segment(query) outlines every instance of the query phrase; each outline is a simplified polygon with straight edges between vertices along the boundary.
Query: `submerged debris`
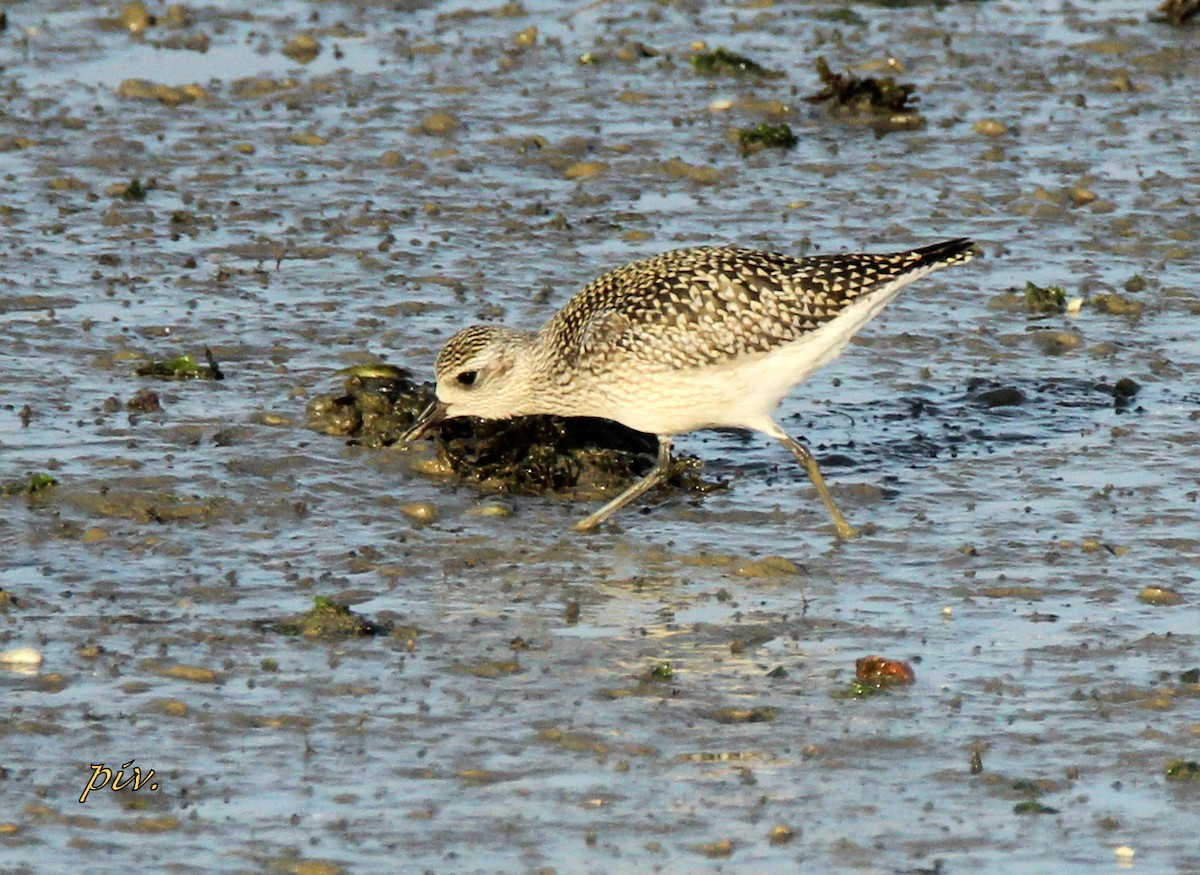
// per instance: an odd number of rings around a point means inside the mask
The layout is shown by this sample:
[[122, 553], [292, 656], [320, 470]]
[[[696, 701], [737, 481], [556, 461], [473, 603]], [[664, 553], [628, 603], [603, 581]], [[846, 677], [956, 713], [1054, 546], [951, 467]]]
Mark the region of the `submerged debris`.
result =
[[173, 359], [160, 361], [151, 361], [137, 368], [135, 372], [136, 376], [147, 376], [170, 380], [206, 379], [211, 380], [224, 380], [224, 375], [210, 349], [206, 347], [205, 352], [206, 365], [201, 365], [188, 353]]
[[1053, 814], [1058, 814], [1059, 810], [1055, 808], [1048, 806], [1034, 800], [1027, 800], [1015, 804], [1012, 811], [1016, 814], [1032, 814], [1036, 815]]
[[776, 716], [776, 709], [766, 706], [757, 707], [719, 707], [703, 715], [718, 722], [728, 724], [772, 722]]
[[109, 188], [109, 193], [124, 200], [134, 202], [140, 202], [145, 200], [148, 190], [153, 187], [153, 183], [143, 184], [139, 178], [134, 178], [128, 183], [118, 183]]
[[741, 128], [737, 130], [737, 135], [743, 154], [748, 154], [759, 151], [765, 148], [776, 148], [789, 149], [794, 147], [799, 141], [788, 124], [783, 123], [776, 125], [763, 122], [752, 128]]
[[704, 75], [748, 75], [771, 79], [783, 77], [783, 72], [768, 69], [749, 58], [721, 48], [706, 52], [700, 52], [691, 56], [690, 61], [696, 71]]
[[124, 405], [127, 410], [137, 413], [152, 413], [163, 411], [160, 396], [156, 392], [144, 387], [136, 392]]
[[914, 95], [917, 86], [910, 84], [898, 84], [893, 77], [857, 77], [849, 73], [843, 74], [833, 73], [824, 57], [819, 57], [815, 63], [817, 73], [824, 85], [822, 90], [804, 98], [808, 102], [816, 103], [829, 102], [835, 106], [858, 114], [875, 115], [890, 115], [894, 124], [910, 128], [919, 121], [919, 114], [914, 105], [919, 100]]
[[279, 634], [322, 639], [373, 636], [390, 632], [389, 625], [376, 623], [351, 611], [348, 606], [318, 595], [312, 608], [308, 611], [274, 623], [263, 624], [266, 629]]
[[1176, 26], [1180, 26], [1200, 13], [1200, 0], [1164, 0], [1157, 9], [1158, 15], [1153, 20], [1166, 22]]
[[[441, 469], [487, 492], [512, 492], [528, 494], [569, 493], [580, 499], [593, 499], [624, 486], [647, 473], [653, 465], [657, 449], [656, 438], [604, 419], [531, 416], [508, 420], [487, 421], [463, 418], [447, 420], [429, 432], [435, 440]], [[394, 446], [423, 409], [434, 399], [430, 389], [413, 383], [408, 372], [391, 365], [375, 364], [348, 369], [344, 395], [316, 397], [308, 406], [308, 427], [328, 434], [349, 437], [355, 444], [371, 447]], [[690, 457], [677, 458], [670, 485], [700, 495], [718, 487], [699, 478], [699, 461]]]

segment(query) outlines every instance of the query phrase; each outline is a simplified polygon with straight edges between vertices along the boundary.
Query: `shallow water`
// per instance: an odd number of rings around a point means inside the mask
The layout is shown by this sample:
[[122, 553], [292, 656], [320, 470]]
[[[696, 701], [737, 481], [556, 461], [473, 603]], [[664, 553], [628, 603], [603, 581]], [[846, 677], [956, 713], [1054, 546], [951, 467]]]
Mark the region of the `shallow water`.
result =
[[[1, 648], [36, 647], [45, 661], [30, 673], [1, 668], [0, 861], [12, 872], [127, 869], [131, 859], [160, 871], [757, 872], [1200, 872], [1196, 783], [1166, 781], [1167, 762], [1199, 759], [1200, 687], [1179, 677], [1197, 665], [1198, 325], [1195, 28], [1147, 22], [1153, 4], [969, 4], [888, 9], [864, 4], [528, 4], [505, 13], [458, 4], [286, 3], [197, 5], [182, 32], [155, 25], [137, 38], [105, 24], [91, 5], [7, 3], [0, 144], [0, 316], [5, 338], [0, 480], [49, 470], [60, 484], [41, 496], [0, 498]], [[803, 473], [768, 439], [721, 431], [680, 439], [728, 489], [702, 498], [653, 500], [590, 538], [568, 533], [589, 506], [553, 499], [509, 498], [510, 518], [473, 514], [485, 498], [414, 472], [427, 450], [364, 450], [304, 429], [306, 400], [337, 389], [337, 368], [382, 357], [426, 375], [444, 338], [479, 318], [533, 327], [601, 269], [674, 245], [728, 241], [800, 253], [903, 247], [972, 234], [987, 256], [915, 284], [838, 361], [784, 401], [780, 421], [814, 445], [847, 516], [868, 533], [839, 545]], [[896, 59], [921, 98], [925, 129], [879, 136], [798, 99], [819, 88], [811, 63], [823, 54], [835, 69]], [[317, 595], [416, 633], [330, 643], [282, 637], [261, 624], [305, 610]], [[699, 77], [686, 59], [695, 40], [743, 52], [786, 76], [765, 82]], [[856, 659], [871, 652], [912, 661], [918, 683], [886, 695], [846, 698]], [[228, 375], [223, 382], [162, 383], [133, 375], [139, 363], [208, 347]], [[779, 101], [800, 146], [743, 157], [728, 132], [768, 118], [758, 101]], [[1089, 299], [1078, 316], [1031, 317], [1006, 297], [1033, 280]], [[158, 790], [83, 793], [96, 762], [119, 768], [154, 769]], [[205, 89], [179, 106], [118, 96], [124, 78]], [[280, 52], [302, 30], [316, 34], [322, 52], [307, 66]], [[1113, 291], [1142, 305], [1140, 315], [1105, 314], [1094, 298]], [[398, 510], [412, 500], [435, 503], [440, 521], [417, 527]], [[161, 413], [130, 413], [123, 405], [143, 386], [160, 393]], [[1147, 584], [1178, 592], [1177, 606], [1139, 601]], [[980, 392], [1016, 388], [1022, 403], [990, 408]], [[1108, 387], [1127, 377], [1141, 389], [1121, 410]], [[207, 53], [154, 46], [205, 33]], [[142, 202], [109, 192], [137, 177], [148, 191]], [[1034, 799], [1057, 813], [1016, 814], [1013, 806]], [[1008, 127], [995, 137], [974, 129], [986, 119]], [[660, 54], [617, 56], [632, 41]], [[645, 679], [667, 661], [670, 680]], [[847, 7], [862, 24], [830, 19]]]

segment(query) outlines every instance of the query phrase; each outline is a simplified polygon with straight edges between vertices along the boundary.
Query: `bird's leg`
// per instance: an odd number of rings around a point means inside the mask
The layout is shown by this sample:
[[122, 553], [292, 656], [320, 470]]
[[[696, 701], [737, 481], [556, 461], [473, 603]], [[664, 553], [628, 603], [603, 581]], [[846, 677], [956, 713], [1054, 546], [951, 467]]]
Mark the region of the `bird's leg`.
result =
[[606, 520], [619, 509], [632, 502], [649, 490], [666, 480], [670, 474], [671, 453], [672, 443], [668, 437], [658, 436], [659, 445], [656, 463], [649, 473], [591, 515], [572, 526], [575, 531], [582, 532], [590, 531]]
[[809, 449], [803, 444], [788, 435], [781, 430], [770, 433], [789, 450], [806, 470], [821, 499], [831, 516], [839, 539], [848, 539], [857, 535], [858, 531], [848, 524], [835, 502], [825, 483], [816, 460]]

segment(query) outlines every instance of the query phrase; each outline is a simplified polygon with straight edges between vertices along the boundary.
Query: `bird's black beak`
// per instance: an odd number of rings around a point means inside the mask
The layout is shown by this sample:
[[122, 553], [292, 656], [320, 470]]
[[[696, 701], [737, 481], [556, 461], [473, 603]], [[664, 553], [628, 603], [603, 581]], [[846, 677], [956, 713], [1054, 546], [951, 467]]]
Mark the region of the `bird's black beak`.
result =
[[423, 437], [430, 429], [446, 419], [448, 404], [435, 400], [420, 414], [409, 429], [401, 438], [401, 442], [405, 444]]

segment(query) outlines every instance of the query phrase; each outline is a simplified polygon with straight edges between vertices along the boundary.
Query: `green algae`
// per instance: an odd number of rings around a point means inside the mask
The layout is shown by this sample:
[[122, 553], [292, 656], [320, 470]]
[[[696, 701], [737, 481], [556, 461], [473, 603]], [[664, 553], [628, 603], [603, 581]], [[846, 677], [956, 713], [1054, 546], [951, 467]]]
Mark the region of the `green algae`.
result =
[[9, 497], [18, 495], [33, 496], [44, 492], [58, 485], [58, 480], [48, 473], [37, 473], [31, 475], [25, 480], [14, 481], [4, 484], [0, 484], [0, 496]]
[[372, 636], [386, 634], [391, 631], [390, 625], [377, 623], [351, 611], [348, 606], [322, 596], [317, 596], [311, 609], [296, 616], [265, 625], [269, 630], [279, 634], [316, 639], [334, 639]]
[[151, 361], [138, 367], [135, 371], [136, 376], [145, 376], [168, 380], [185, 380], [200, 379], [220, 381], [224, 379], [224, 375], [210, 349], [206, 347], [204, 352], [205, 364], [200, 364], [191, 354], [185, 354], [172, 359]]

